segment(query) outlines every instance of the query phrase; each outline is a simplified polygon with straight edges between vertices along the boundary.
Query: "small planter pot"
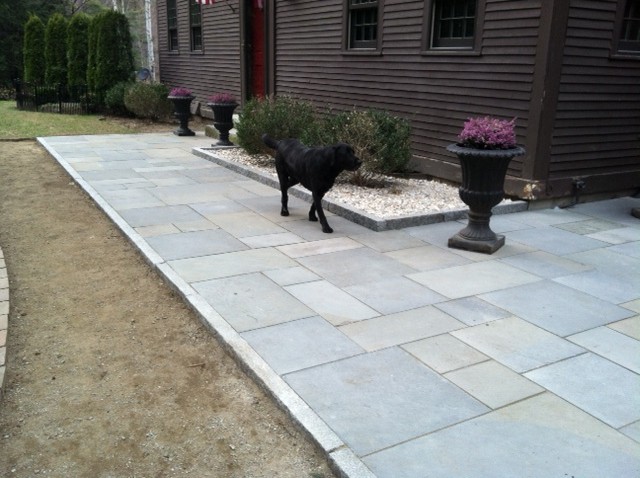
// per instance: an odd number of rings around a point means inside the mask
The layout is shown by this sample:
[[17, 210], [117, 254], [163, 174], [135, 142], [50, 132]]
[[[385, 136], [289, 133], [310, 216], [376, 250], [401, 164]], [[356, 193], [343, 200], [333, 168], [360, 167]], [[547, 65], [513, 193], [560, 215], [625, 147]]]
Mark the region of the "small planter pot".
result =
[[486, 150], [462, 147], [456, 144], [448, 145], [447, 150], [457, 155], [461, 162], [462, 176], [462, 183], [459, 189], [460, 198], [469, 207], [468, 225], [448, 240], [448, 247], [483, 253], [492, 254], [505, 244], [504, 236], [495, 234], [490, 227], [490, 219], [493, 207], [501, 202], [504, 196], [504, 182], [508, 166], [513, 157], [520, 156], [526, 154], [524, 148], [519, 147], [503, 150]]
[[178, 129], [174, 131], [174, 134], [180, 136], [194, 136], [195, 132], [189, 129], [188, 124], [191, 115], [190, 106], [191, 103], [194, 98], [193, 96], [168, 96], [168, 99], [173, 102], [174, 110], [174, 116], [178, 119], [180, 124]]
[[233, 113], [238, 104], [236, 103], [208, 103], [208, 106], [212, 109], [214, 117], [214, 126], [218, 131], [220, 135], [219, 140], [216, 144], [216, 146], [233, 146], [233, 143], [229, 139], [229, 132], [233, 127]]

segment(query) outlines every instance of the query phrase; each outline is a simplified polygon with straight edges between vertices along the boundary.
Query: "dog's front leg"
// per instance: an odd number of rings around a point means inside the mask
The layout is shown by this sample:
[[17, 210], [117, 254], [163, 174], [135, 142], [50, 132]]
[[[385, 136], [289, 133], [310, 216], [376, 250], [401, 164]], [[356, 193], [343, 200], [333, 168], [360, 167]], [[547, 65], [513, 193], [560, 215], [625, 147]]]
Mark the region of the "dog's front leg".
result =
[[[319, 220], [322, 226], [322, 231], [325, 233], [333, 233], [333, 229], [329, 225], [325, 216], [322, 206], [322, 201], [323, 195], [313, 193], [313, 201], [309, 213], [309, 221], [315, 221]], [[316, 218], [316, 210], [317, 212], [318, 218]]]

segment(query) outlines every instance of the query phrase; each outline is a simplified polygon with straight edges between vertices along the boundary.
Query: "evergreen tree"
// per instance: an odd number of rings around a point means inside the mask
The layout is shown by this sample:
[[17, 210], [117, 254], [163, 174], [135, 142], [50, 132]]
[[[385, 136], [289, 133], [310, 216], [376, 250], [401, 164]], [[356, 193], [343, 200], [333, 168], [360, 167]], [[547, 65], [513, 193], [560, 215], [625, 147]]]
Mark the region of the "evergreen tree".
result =
[[40, 84], [44, 83], [45, 77], [45, 26], [38, 16], [31, 15], [24, 28], [24, 44], [23, 51], [24, 73], [24, 81]]
[[67, 35], [68, 81], [68, 85], [81, 85], [86, 83], [87, 79], [88, 51], [88, 32], [90, 19], [86, 14], [78, 13], [69, 22]]
[[66, 84], [67, 80], [67, 21], [61, 14], [57, 13], [49, 17], [45, 32], [45, 62], [46, 66], [45, 75], [45, 79], [46, 83], [51, 85], [62, 84]]
[[104, 17], [105, 12], [102, 12], [91, 19], [88, 30], [88, 46], [87, 69], [87, 76], [86, 81], [90, 91], [96, 91], [96, 76], [97, 54], [98, 33], [100, 29], [100, 25]]
[[108, 11], [101, 14], [102, 18], [98, 23], [96, 45], [95, 72], [95, 91], [102, 96], [109, 88], [120, 82], [131, 80], [134, 74], [131, 37], [129, 29], [129, 22], [124, 14], [113, 11]]

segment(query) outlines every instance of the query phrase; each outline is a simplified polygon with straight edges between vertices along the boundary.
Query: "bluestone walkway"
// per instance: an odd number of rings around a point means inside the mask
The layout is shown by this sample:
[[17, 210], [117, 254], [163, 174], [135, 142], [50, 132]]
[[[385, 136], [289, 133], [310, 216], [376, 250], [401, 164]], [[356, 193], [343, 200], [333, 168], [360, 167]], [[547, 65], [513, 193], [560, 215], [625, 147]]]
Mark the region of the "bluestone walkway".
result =
[[579, 205], [573, 208], [529, 211], [493, 216], [493, 229], [506, 235], [506, 245], [491, 257], [447, 248], [447, 239], [462, 227], [461, 222], [449, 222], [376, 233], [337, 216], [329, 217], [335, 233], [328, 236], [306, 218], [308, 206], [296, 197], [291, 200], [289, 217], [280, 217], [278, 191], [191, 154], [192, 147], [210, 146], [210, 137], [181, 138], [168, 134], [50, 137], [39, 140], [198, 313], [229, 350], [319, 444], [342, 476], [387, 478], [520, 477], [639, 478], [640, 467], [640, 221], [630, 215], [631, 208], [640, 206], [640, 199], [628, 197]]

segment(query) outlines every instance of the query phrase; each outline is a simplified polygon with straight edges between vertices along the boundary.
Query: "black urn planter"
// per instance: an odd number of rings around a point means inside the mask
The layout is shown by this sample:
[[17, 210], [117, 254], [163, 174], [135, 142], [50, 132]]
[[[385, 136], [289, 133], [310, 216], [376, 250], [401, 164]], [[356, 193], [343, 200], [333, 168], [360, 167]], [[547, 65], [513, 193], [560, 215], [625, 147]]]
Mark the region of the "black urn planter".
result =
[[469, 207], [468, 220], [468, 225], [448, 240], [448, 247], [489, 254], [494, 252], [504, 245], [505, 240], [504, 236], [495, 234], [491, 229], [489, 225], [493, 207], [501, 202], [504, 196], [504, 182], [508, 166], [513, 157], [524, 155], [526, 151], [521, 147], [498, 150], [487, 150], [463, 147], [456, 144], [448, 145], [447, 150], [456, 154], [460, 160], [462, 172], [462, 183], [459, 189], [460, 198]]
[[233, 127], [233, 113], [238, 104], [236, 103], [208, 103], [208, 106], [212, 109], [214, 116], [214, 126], [218, 131], [220, 135], [219, 140], [216, 144], [216, 146], [233, 146], [233, 143], [229, 139], [229, 132]]
[[173, 102], [174, 110], [174, 115], [179, 121], [179, 128], [173, 132], [174, 134], [180, 136], [194, 136], [196, 133], [188, 128], [188, 123], [191, 115], [190, 106], [191, 103], [194, 98], [193, 96], [168, 96], [168, 99]]

